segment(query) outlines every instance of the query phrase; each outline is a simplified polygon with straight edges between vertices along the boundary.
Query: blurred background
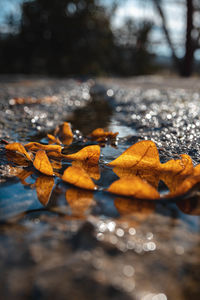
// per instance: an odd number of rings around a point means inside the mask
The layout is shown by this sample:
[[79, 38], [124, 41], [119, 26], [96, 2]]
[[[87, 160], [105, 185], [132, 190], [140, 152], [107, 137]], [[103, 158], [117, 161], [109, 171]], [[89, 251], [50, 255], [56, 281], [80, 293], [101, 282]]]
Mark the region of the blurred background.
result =
[[200, 74], [200, 0], [0, 0], [0, 74], [36, 74], [58, 76], [129, 76], [160, 73], [175, 74], [186, 77]]

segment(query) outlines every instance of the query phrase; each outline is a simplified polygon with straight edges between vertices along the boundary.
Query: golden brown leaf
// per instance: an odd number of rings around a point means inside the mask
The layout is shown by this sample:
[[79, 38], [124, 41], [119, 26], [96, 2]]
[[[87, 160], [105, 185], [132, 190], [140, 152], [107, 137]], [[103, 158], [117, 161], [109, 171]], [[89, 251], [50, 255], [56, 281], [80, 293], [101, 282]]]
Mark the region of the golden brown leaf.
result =
[[166, 195], [166, 197], [175, 197], [180, 196], [186, 193], [194, 186], [198, 183], [200, 182], [200, 175], [196, 176], [190, 176], [186, 177], [186, 179], [182, 181], [180, 185], [178, 185], [176, 189], [172, 192]]
[[79, 167], [83, 168], [90, 177], [96, 180], [99, 180], [100, 179], [100, 175], [99, 166], [97, 165], [93, 165], [86, 163], [83, 161], [73, 161], [72, 164], [72, 166]]
[[7, 160], [15, 164], [16, 165], [25, 167], [29, 166], [30, 162], [31, 161], [27, 161], [27, 159], [22, 155], [18, 153], [16, 153], [12, 151], [6, 151], [6, 156]]
[[14, 151], [21, 154], [25, 156], [27, 160], [32, 161], [32, 160], [29, 154], [26, 150], [22, 144], [15, 142], [17, 143], [12, 143], [5, 146], [6, 150], [13, 151]]
[[96, 185], [93, 182], [90, 177], [81, 167], [76, 167], [72, 166], [70, 167], [69, 167], [65, 170], [63, 175], [62, 180], [74, 185], [81, 188], [85, 189], [94, 190], [96, 189]]
[[114, 194], [124, 195], [125, 196], [130, 196], [139, 199], [158, 199], [161, 197], [160, 196], [156, 189], [149, 184], [147, 182], [136, 176], [134, 176], [130, 178], [122, 178], [112, 183], [108, 189], [108, 192], [110, 192]]
[[68, 122], [64, 122], [62, 126], [61, 132], [63, 136], [68, 137], [73, 137], [73, 132], [72, 134], [71, 126]]
[[114, 133], [110, 131], [111, 132], [107, 131], [103, 131], [105, 130], [102, 128], [99, 128], [95, 129], [93, 132], [92, 130], [91, 137], [96, 139], [108, 137], [110, 138], [114, 138], [119, 134], [118, 132]]
[[66, 191], [66, 199], [70, 206], [72, 211], [72, 215], [84, 215], [85, 213], [93, 203], [93, 192], [87, 190], [83, 190], [78, 188], [71, 188]]
[[56, 144], [61, 145], [61, 141], [59, 140], [60, 139], [50, 134], [47, 134], [47, 136], [51, 142]]
[[36, 190], [38, 198], [38, 199], [43, 205], [47, 205], [48, 202], [51, 195], [54, 184], [54, 180], [53, 177], [50, 177], [42, 175], [43, 176], [38, 177], [36, 181]]
[[43, 150], [50, 151], [54, 151], [61, 152], [62, 147], [59, 145], [46, 145], [35, 142], [31, 142], [27, 144], [26, 143], [25, 148], [26, 148], [30, 150], [31, 151]]
[[184, 181], [187, 176], [191, 175], [194, 171], [194, 169], [192, 161], [190, 157], [190, 156], [183, 154], [185, 155], [181, 155], [181, 159], [175, 160], [171, 160], [164, 164], [162, 164], [160, 176], [160, 180], [162, 180], [168, 187], [170, 191], [170, 192], [174, 192], [178, 187]]
[[159, 175], [160, 177], [159, 171], [157, 171], [154, 169], [150, 171], [151, 170], [140, 168], [138, 169], [137, 167], [129, 168], [125, 168], [115, 167], [114, 166], [113, 171], [119, 178], [127, 177], [125, 178], [131, 178], [137, 176], [144, 180], [145, 180], [151, 185], [156, 188], [158, 187], [159, 179], [160, 181]]
[[49, 160], [44, 150], [40, 150], [38, 151], [37, 151], [34, 162], [33, 163], [34, 166], [37, 170], [46, 175], [53, 176], [53, 169]]
[[112, 166], [116, 166], [124, 168], [132, 168], [137, 166], [137, 168], [154, 169], [158, 169], [160, 168], [160, 164], [159, 155], [156, 145], [151, 141], [142, 141], [135, 144], [130, 147], [125, 151], [117, 158], [113, 161], [108, 164], [108, 165]]
[[93, 145], [91, 146], [87, 146], [82, 149], [79, 151], [73, 154], [65, 155], [64, 157], [71, 160], [77, 160], [87, 162], [89, 164], [98, 164], [99, 159], [100, 155], [100, 147], [97, 145]]

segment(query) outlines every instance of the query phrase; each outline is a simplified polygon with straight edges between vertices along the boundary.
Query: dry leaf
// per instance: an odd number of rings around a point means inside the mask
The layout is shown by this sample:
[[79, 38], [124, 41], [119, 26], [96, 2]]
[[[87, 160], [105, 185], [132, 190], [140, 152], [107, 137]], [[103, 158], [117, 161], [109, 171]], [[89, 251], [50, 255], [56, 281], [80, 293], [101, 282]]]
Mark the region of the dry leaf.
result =
[[54, 184], [54, 179], [52, 177], [44, 176], [42, 175], [37, 178], [35, 186], [36, 186], [36, 190], [38, 198], [38, 199], [43, 205], [47, 205], [48, 202], [50, 198]]
[[157, 190], [145, 181], [140, 178], [136, 176], [131, 177], [133, 178], [123, 178], [116, 181], [112, 183], [108, 189], [108, 192], [110, 192], [114, 194], [124, 195], [125, 196], [130, 196], [139, 199], [157, 199], [161, 198]]
[[114, 166], [113, 171], [119, 178], [131, 178], [137, 176], [144, 180], [145, 180], [151, 185], [156, 188], [158, 187], [158, 185], [160, 178], [160, 173], [154, 169], [150, 171], [142, 168], [143, 169], [139, 168], [139, 170], [137, 167], [133, 168], [123, 168], [115, 167]]
[[61, 128], [62, 132], [62, 135], [66, 137], [73, 137], [73, 132], [72, 134], [71, 126], [68, 122], [64, 122], [62, 126], [62, 130]]
[[6, 156], [7, 160], [15, 164], [16, 165], [23, 167], [28, 167], [30, 163], [30, 161], [27, 161], [26, 157], [25, 157], [22, 155], [18, 153], [16, 153], [12, 151], [6, 151]]
[[93, 192], [76, 188], [71, 188], [66, 191], [66, 199], [71, 208], [72, 212], [72, 215], [84, 215], [85, 213], [88, 209], [93, 203]]
[[63, 175], [62, 180], [74, 185], [81, 188], [85, 189], [94, 190], [97, 188], [95, 184], [93, 182], [90, 177], [81, 167], [76, 167], [72, 166], [70, 167], [69, 167], [65, 170]]
[[29, 154], [26, 150], [22, 144], [15, 142], [17, 143], [12, 143], [5, 146], [6, 150], [13, 151], [17, 152], [25, 156], [27, 160], [32, 161], [32, 160]]
[[61, 152], [62, 147], [59, 145], [46, 145], [35, 142], [31, 142], [27, 144], [26, 143], [25, 148], [26, 148], [30, 150], [31, 151], [44, 150], [48, 151], [52, 151]]
[[47, 134], [47, 136], [51, 142], [56, 144], [61, 145], [61, 141], [59, 140], [60, 139], [50, 134]]
[[53, 176], [53, 169], [49, 160], [44, 150], [40, 150], [38, 151], [37, 151], [34, 162], [33, 163], [34, 166], [37, 170], [46, 175]]
[[194, 169], [192, 161], [189, 155], [181, 155], [181, 159], [175, 160], [171, 160], [164, 164], [162, 164], [162, 169], [161, 167], [162, 172], [160, 174], [160, 180], [161, 180], [166, 184], [170, 191], [170, 192], [174, 192], [181, 184], [185, 179], [187, 176], [191, 175], [194, 171]]
[[107, 131], [108, 132], [104, 131], [104, 129], [102, 128], [98, 128], [96, 129], [92, 132], [90, 136], [93, 138], [97, 139], [102, 138], [108, 137], [111, 138], [115, 138], [119, 133], [117, 132], [115, 133]]
[[190, 176], [186, 178], [186, 179], [182, 181], [180, 185], [178, 185], [176, 189], [172, 192], [166, 195], [166, 197], [170, 197], [168, 198], [180, 196], [186, 193], [194, 186], [198, 183], [200, 182], [200, 175], [196, 176]]
[[117, 158], [113, 161], [108, 164], [108, 165], [112, 166], [116, 166], [124, 168], [132, 168], [137, 166], [137, 168], [154, 169], [159, 169], [160, 165], [159, 154], [156, 145], [151, 141], [142, 141], [135, 144], [130, 147], [125, 151]]
[[73, 154], [65, 155], [64, 157], [71, 160], [78, 160], [83, 161], [89, 164], [98, 164], [99, 159], [100, 155], [100, 147], [97, 145], [91, 145], [93, 146], [89, 146], [85, 147], [79, 151]]
[[96, 180], [99, 180], [100, 179], [100, 175], [99, 166], [97, 165], [93, 165], [86, 163], [83, 161], [73, 161], [72, 164], [72, 166], [79, 167], [83, 168], [90, 177]]

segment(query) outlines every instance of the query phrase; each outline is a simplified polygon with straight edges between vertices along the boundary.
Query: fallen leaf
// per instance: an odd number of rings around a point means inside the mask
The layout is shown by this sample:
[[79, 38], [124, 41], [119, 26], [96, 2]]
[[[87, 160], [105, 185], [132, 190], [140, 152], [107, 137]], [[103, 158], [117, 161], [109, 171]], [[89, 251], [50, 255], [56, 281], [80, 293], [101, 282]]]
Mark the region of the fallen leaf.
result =
[[50, 198], [54, 184], [54, 180], [53, 177], [50, 177], [42, 175], [37, 178], [35, 186], [36, 186], [36, 190], [38, 198], [38, 199], [44, 206], [47, 205], [48, 202]]
[[150, 171], [147, 168], [147, 170], [144, 168], [139, 168], [138, 170], [137, 166], [134, 168], [125, 168], [115, 167], [113, 168], [113, 172], [120, 178], [131, 178], [137, 176], [144, 180], [145, 180], [151, 185], [156, 188], [158, 187], [158, 184], [160, 180], [160, 175], [159, 171], [155, 170], [154, 169]]
[[134, 176], [130, 178], [122, 178], [112, 183], [108, 189], [108, 192], [112, 192], [111, 193], [120, 195], [129, 196], [139, 199], [157, 199], [161, 198], [157, 190], [145, 181], [140, 178], [136, 176]]
[[100, 179], [100, 175], [99, 166], [97, 165], [93, 165], [86, 163], [83, 161], [73, 161], [71, 166], [80, 167], [85, 170], [88, 175], [92, 178], [96, 180], [99, 180]]
[[51, 165], [53, 169], [57, 169], [58, 170], [62, 168], [62, 164], [61, 161], [54, 160], [50, 160]]
[[93, 131], [92, 132], [90, 135], [91, 137], [96, 139], [108, 137], [110, 138], [114, 138], [119, 134], [118, 132], [114, 133], [110, 131], [104, 131], [104, 129], [102, 128], [98, 128]]
[[11, 151], [6, 151], [6, 156], [7, 160], [13, 163], [18, 166], [24, 167], [28, 167], [30, 163], [30, 161], [27, 161], [26, 157], [23, 157], [25, 156], [18, 153]]
[[98, 164], [99, 159], [100, 155], [100, 147], [97, 145], [90, 145], [92, 146], [87, 146], [82, 149], [79, 151], [73, 154], [65, 155], [64, 157], [71, 160], [78, 160], [86, 162], [89, 164]]
[[51, 142], [56, 144], [61, 145], [61, 141], [59, 140], [60, 139], [50, 134], [47, 134], [47, 136]]
[[61, 152], [62, 147], [59, 145], [46, 145], [35, 142], [31, 142], [27, 144], [26, 143], [25, 148], [26, 148], [30, 150], [31, 151], [43, 150], [50, 151], [54, 151]]
[[71, 188], [66, 191], [66, 199], [71, 208], [72, 212], [72, 215], [84, 215], [85, 213], [93, 203], [93, 192], [77, 188]]
[[97, 188], [95, 184], [93, 182], [90, 177], [86, 172], [85, 170], [80, 167], [76, 167], [73, 166], [69, 167], [64, 171], [63, 177], [62, 175], [62, 180], [74, 185], [81, 188], [85, 189], [94, 190]]
[[167, 198], [168, 196], [168, 198], [180, 196], [186, 193], [194, 186], [198, 183], [200, 182], [200, 175], [196, 176], [190, 176], [186, 178], [186, 179], [182, 181], [180, 185], [178, 185], [174, 191], [169, 193], [169, 194], [166, 195]]
[[125, 151], [117, 158], [113, 161], [108, 164], [110, 166], [116, 166], [126, 168], [132, 168], [137, 166], [137, 168], [154, 169], [158, 169], [160, 168], [160, 164], [159, 155], [157, 148], [154, 142], [150, 141], [142, 141], [135, 144], [130, 147]]
[[37, 151], [33, 164], [36, 169], [42, 173], [46, 175], [53, 176], [53, 169], [49, 160], [44, 150], [41, 150]]
[[174, 192], [181, 184], [185, 179], [187, 176], [191, 175], [194, 171], [192, 160], [189, 155], [183, 154], [185, 155], [181, 155], [181, 159], [173, 160], [171, 160], [167, 162], [161, 166], [160, 180], [161, 180], [166, 184], [170, 191], [170, 192]]
[[6, 150], [10, 151], [14, 151], [21, 154], [25, 156], [27, 160], [32, 161], [32, 160], [29, 154], [26, 150], [22, 144], [16, 142], [14, 143], [8, 144], [5, 146]]
[[73, 132], [72, 132], [70, 123], [66, 122], [64, 122], [61, 128], [62, 128], [61, 131], [62, 135], [66, 137], [73, 137]]

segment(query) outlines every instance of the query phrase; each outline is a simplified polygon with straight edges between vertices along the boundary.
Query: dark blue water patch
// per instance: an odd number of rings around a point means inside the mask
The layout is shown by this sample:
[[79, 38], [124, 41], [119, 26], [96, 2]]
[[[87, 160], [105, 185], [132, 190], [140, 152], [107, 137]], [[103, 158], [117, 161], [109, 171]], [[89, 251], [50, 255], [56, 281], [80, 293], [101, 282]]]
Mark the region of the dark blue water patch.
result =
[[0, 194], [0, 220], [4, 220], [11, 217], [26, 211], [31, 210], [42, 208], [43, 206], [39, 201], [35, 190], [29, 189], [23, 186], [21, 183], [17, 182], [9, 185], [5, 184], [6, 185], [1, 185]]
[[97, 192], [95, 193], [95, 197], [97, 204], [93, 207], [92, 212], [93, 215], [99, 215], [107, 217], [117, 218], [120, 215], [114, 203], [115, 196], [114, 198], [114, 196], [102, 191], [101, 192]]

